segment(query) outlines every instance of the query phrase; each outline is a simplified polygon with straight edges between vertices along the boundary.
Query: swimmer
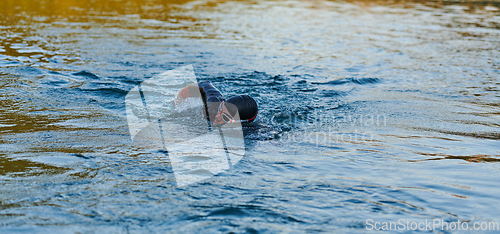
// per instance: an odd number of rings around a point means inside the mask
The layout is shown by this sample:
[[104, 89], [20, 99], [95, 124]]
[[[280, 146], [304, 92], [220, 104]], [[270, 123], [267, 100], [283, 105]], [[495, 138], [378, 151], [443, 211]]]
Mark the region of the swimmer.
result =
[[248, 123], [253, 121], [256, 119], [258, 111], [258, 106], [256, 101], [251, 97], [247, 95], [240, 95], [232, 97], [226, 100], [222, 93], [208, 81], [203, 81], [196, 83], [194, 83], [182, 89], [177, 95], [176, 100], [176, 104], [178, 104], [190, 97], [199, 97], [200, 95], [204, 103], [207, 117], [214, 125], [219, 125], [227, 123]]

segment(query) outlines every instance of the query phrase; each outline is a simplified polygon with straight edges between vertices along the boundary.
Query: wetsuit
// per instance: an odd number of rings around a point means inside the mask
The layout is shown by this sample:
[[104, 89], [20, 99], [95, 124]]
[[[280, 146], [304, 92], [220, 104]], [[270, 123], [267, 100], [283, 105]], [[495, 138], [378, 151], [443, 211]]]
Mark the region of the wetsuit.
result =
[[218, 108], [221, 102], [225, 102], [225, 98], [221, 92], [216, 88], [208, 81], [203, 81], [190, 85], [184, 88], [179, 92], [177, 96], [177, 100], [180, 101], [189, 97], [197, 97], [201, 94], [202, 99], [206, 108], [206, 113], [211, 123], [215, 120], [215, 117], [218, 113]]

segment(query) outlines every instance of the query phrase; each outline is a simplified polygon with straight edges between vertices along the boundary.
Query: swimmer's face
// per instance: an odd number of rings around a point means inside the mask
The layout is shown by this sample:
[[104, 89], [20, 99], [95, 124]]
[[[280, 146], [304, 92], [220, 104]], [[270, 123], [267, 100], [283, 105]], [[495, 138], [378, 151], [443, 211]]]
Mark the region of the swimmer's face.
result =
[[230, 114], [226, 107], [225, 103], [221, 103], [218, 114], [215, 117], [214, 124], [223, 124], [229, 122], [234, 121], [233, 117]]

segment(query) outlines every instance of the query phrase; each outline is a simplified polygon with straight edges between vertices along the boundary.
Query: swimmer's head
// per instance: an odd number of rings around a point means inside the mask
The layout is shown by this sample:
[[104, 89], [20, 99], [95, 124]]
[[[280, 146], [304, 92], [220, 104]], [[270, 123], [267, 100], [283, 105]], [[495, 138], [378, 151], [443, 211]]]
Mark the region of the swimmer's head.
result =
[[225, 106], [231, 115], [231, 116], [235, 116], [238, 112], [241, 123], [242, 122], [250, 122], [254, 121], [257, 116], [258, 110], [258, 106], [256, 101], [251, 97], [247, 95], [239, 95], [230, 98], [226, 100], [226, 104]]

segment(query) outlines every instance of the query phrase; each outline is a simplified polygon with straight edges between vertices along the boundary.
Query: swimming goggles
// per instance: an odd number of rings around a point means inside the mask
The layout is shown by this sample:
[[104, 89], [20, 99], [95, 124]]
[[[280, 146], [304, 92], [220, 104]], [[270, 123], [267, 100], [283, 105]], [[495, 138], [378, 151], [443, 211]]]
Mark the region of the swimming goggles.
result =
[[221, 102], [218, 108], [218, 111], [221, 116], [223, 121], [227, 123], [229, 122], [232, 123], [236, 123], [236, 122], [232, 116], [227, 113], [226, 114], [223, 110], [223, 104], [226, 102]]

